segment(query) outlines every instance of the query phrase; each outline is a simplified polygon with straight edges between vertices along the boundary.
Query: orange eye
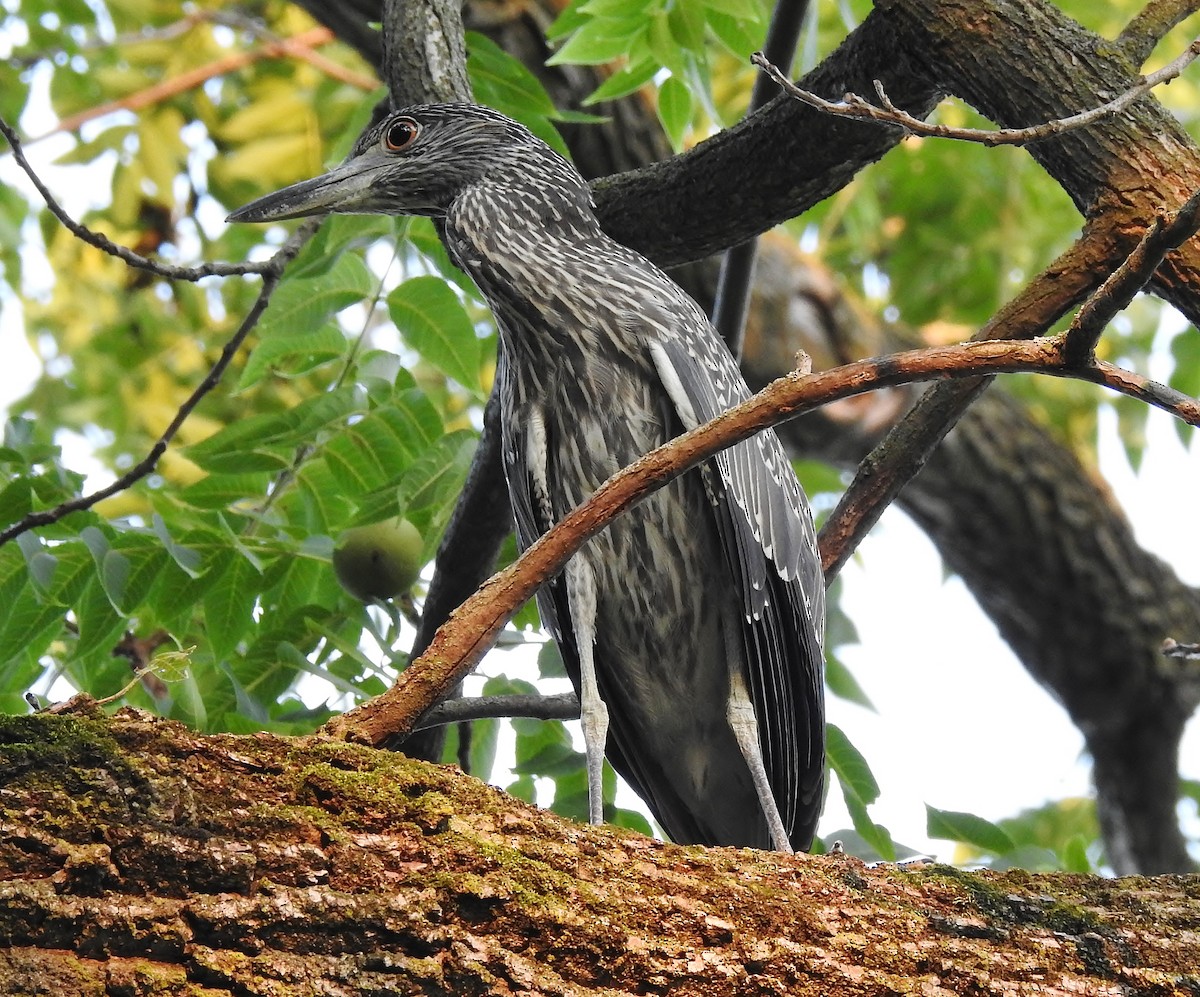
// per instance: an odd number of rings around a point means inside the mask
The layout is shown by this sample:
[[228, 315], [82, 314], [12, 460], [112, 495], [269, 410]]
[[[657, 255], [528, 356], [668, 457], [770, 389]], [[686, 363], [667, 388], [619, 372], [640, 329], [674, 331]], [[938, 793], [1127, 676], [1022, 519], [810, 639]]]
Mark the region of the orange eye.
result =
[[384, 144], [389, 151], [396, 152], [402, 151], [411, 145], [416, 139], [420, 130], [417, 122], [413, 118], [404, 117], [398, 119], [389, 125], [384, 135]]

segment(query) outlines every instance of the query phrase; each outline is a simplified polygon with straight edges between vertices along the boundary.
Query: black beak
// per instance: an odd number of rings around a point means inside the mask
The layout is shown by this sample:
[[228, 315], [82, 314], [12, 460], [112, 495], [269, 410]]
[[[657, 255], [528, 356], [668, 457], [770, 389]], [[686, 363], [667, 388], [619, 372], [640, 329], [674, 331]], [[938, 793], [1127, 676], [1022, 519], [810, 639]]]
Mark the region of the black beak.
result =
[[369, 155], [358, 157], [318, 177], [292, 185], [258, 199], [230, 213], [226, 220], [230, 222], [269, 222], [336, 212], [350, 213], [367, 210], [373, 181], [383, 164], [374, 163]]

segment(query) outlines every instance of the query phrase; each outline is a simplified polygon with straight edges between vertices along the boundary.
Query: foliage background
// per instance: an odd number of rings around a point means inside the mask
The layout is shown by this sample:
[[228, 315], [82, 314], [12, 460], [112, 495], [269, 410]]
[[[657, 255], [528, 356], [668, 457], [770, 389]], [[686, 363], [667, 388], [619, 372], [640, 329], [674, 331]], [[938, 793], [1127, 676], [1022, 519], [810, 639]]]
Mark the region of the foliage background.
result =
[[[150, 479], [98, 506], [0, 547], [0, 709], [25, 711], [24, 690], [71, 687], [110, 696], [129, 683], [129, 659], [112, 653], [128, 631], [136, 640], [169, 634], [153, 660], [160, 682], [136, 684], [123, 699], [207, 730], [308, 732], [345, 705], [386, 688], [411, 635], [394, 609], [364, 607], [339, 589], [328, 564], [335, 539], [345, 528], [403, 513], [420, 527], [431, 558], [465, 473], [494, 369], [495, 329], [471, 285], [451, 268], [427, 221], [331, 218], [289, 269], [267, 315], [219, 388], [206, 397]], [[308, 17], [282, 1], [240, 9], [213, 2], [6, 2], [0, 114], [55, 151], [54, 189], [112, 240], [178, 263], [262, 257], [284, 233], [223, 223], [227, 210], [343, 158], [381, 94], [367, 66], [339, 43], [319, 47], [324, 63], [265, 55], [270, 39], [312, 31]], [[79, 493], [83, 451], [112, 475], [139, 461], [208, 369], [258, 293], [254, 278], [160, 281], [83, 245], [51, 219], [24, 183], [0, 188], [0, 255], [5, 335], [19, 324], [42, 365], [33, 387], [11, 406], [0, 456], [0, 527]], [[847, 294], [927, 341], [962, 340], [1078, 234], [1079, 218], [1068, 198], [1021, 150], [912, 139], [786, 230], [839, 274]], [[677, 148], [741, 117], [752, 78], [745, 56], [760, 44], [769, 10], [756, 0], [593, 0], [572, 4], [549, 29], [559, 63], [622, 63], [599, 96], [644, 90]], [[998, 827], [957, 813], [931, 812], [928, 832], [1023, 861], [1083, 869], [1103, 861], [1088, 800], [1056, 801]], [[1094, 465], [1102, 422], [1110, 421], [1134, 469], [1146, 458], [1146, 409], [1070, 381], [1009, 379], [1008, 388]], [[1137, 300], [1103, 339], [1106, 356], [1200, 393], [1200, 336], [1150, 298]], [[514, 722], [512, 792], [582, 815], [583, 775], [569, 735], [559, 723]], [[519, 118], [561, 148], [554, 123], [582, 120], [589, 107], [556, 109], [529, 71], [484, 37], [471, 35], [469, 67], [477, 98]], [[862, 846], [888, 855], [891, 838], [865, 814], [878, 790], [866, 759], [836, 730], [830, 754]], [[803, 69], [831, 50], [870, 5], [821, 2], [800, 46]], [[867, 698], [843, 658], [869, 605], [842, 616], [834, 607], [831, 688], [853, 703]], [[1088, 27], [1112, 37], [1140, 4], [1060, 3]], [[1195, 136], [1200, 103], [1193, 78], [1183, 77], [1160, 95]], [[478, 723], [469, 751], [473, 772], [491, 774], [501, 725]], [[533, 688], [502, 651], [489, 664], [488, 693]], [[841, 476], [809, 463], [799, 469], [818, 507], [829, 508]], [[509, 645], [537, 642], [532, 606], [516, 622]], [[537, 677], [552, 688], [562, 673], [551, 648], [541, 651]], [[967, 107], [947, 103], [937, 113], [950, 124], [983, 125]], [[1151, 70], [1188, 44], [1181, 28], [1162, 42]], [[983, 704], [958, 702], [943, 708], [970, 717]], [[643, 816], [622, 809], [617, 820], [648, 829]], [[947, 629], [944, 619], [907, 624]]]

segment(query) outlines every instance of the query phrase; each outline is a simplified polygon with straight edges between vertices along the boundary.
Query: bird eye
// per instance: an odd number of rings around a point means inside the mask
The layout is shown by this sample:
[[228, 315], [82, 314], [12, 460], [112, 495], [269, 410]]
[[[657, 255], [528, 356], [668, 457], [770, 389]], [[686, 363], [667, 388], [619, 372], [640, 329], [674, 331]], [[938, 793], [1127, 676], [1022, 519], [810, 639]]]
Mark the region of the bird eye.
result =
[[390, 125], [385, 132], [384, 139], [385, 146], [389, 151], [396, 152], [402, 151], [412, 144], [419, 134], [419, 125], [414, 119], [405, 117], [399, 119]]

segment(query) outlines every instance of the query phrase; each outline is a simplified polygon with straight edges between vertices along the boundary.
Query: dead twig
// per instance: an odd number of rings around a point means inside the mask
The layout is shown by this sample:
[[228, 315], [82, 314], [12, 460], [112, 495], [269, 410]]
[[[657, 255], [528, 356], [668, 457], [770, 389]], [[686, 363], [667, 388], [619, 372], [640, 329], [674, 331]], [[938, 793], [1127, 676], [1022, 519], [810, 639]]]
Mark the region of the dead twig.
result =
[[751, 61], [767, 73], [779, 86], [796, 99], [825, 113], [856, 119], [877, 121], [901, 127], [911, 134], [980, 143], [988, 146], [1028, 144], [1033, 141], [1059, 135], [1091, 124], [1107, 116], [1118, 113], [1147, 94], [1155, 87], [1178, 77], [1188, 65], [1200, 55], [1200, 38], [1196, 38], [1176, 60], [1153, 73], [1139, 77], [1131, 87], [1114, 99], [1089, 110], [1029, 127], [988, 130], [954, 127], [922, 120], [895, 106], [878, 80], [874, 83], [879, 104], [873, 104], [857, 94], [847, 92], [840, 101], [832, 101], [797, 86], [760, 52], [753, 53]]

